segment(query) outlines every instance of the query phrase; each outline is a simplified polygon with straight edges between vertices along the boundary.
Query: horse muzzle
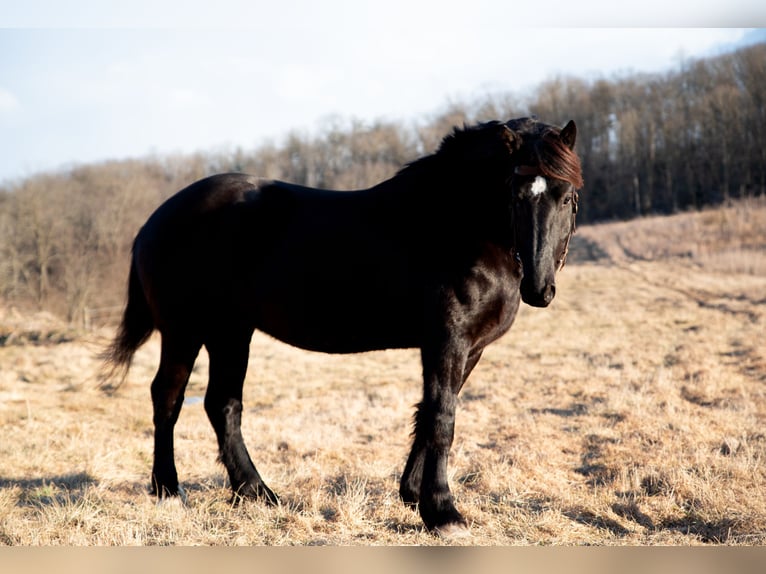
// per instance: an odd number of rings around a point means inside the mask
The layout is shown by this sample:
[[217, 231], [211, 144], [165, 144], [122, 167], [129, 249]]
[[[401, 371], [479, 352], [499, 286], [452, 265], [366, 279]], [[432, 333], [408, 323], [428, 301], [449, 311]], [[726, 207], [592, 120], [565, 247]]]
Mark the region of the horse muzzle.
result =
[[522, 280], [520, 290], [522, 300], [527, 304], [534, 307], [547, 307], [555, 297], [556, 288], [554, 282], [545, 283], [542, 288], [538, 288], [533, 285]]

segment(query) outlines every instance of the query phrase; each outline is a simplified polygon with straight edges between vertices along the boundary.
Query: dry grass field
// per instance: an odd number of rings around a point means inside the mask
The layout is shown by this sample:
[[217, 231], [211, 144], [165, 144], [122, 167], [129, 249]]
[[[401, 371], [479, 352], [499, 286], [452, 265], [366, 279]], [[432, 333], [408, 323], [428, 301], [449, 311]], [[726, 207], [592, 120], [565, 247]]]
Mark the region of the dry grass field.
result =
[[[450, 460], [452, 486], [459, 507], [471, 523], [471, 537], [459, 543], [479, 545], [764, 545], [766, 536], [766, 201], [751, 200], [716, 210], [580, 228], [552, 307], [542, 310], [523, 306], [512, 331], [489, 349], [464, 388], [458, 408], [456, 436]], [[158, 504], [148, 495], [152, 434], [149, 386], [158, 358], [157, 338], [140, 350], [126, 383], [110, 394], [98, 388], [96, 355], [112, 332], [108, 329], [86, 334], [70, 330], [46, 315], [22, 316], [0, 304], [0, 543], [7, 545], [437, 545], [451, 543], [425, 532], [418, 516], [398, 502], [398, 481], [408, 450], [413, 406], [419, 399], [420, 371], [417, 351], [391, 351], [350, 356], [328, 356], [296, 350], [256, 333], [245, 391], [243, 433], [263, 478], [282, 498], [282, 506], [273, 509], [254, 502], [231, 506], [224, 470], [216, 460], [216, 441], [202, 406], [207, 369], [203, 353], [192, 377], [176, 433], [177, 465], [189, 501]]]

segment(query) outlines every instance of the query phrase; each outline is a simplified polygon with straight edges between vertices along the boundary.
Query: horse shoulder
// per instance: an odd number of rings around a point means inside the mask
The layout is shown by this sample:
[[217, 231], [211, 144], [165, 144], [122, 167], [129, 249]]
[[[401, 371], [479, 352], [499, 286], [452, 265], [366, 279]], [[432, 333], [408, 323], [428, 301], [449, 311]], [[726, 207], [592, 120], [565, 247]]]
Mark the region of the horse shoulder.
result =
[[509, 330], [513, 323], [520, 304], [519, 286], [521, 278], [521, 269], [510, 254], [489, 246], [481, 256], [475, 260], [468, 270], [462, 273], [444, 290], [446, 294], [444, 316], [450, 323], [449, 327], [453, 334], [467, 339], [472, 347], [483, 347], [500, 337]]

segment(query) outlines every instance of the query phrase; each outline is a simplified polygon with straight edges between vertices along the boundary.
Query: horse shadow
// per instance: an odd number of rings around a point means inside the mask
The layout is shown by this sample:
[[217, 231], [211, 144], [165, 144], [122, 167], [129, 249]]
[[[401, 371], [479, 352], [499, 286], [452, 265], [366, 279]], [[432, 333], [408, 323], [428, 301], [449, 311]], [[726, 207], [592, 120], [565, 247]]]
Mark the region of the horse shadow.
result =
[[84, 498], [86, 490], [92, 485], [97, 484], [97, 480], [87, 472], [61, 474], [35, 478], [22, 478], [0, 477], [0, 489], [19, 488], [21, 491], [16, 500], [16, 505], [24, 507], [42, 507], [75, 503], [80, 501]]
[[[29, 478], [0, 477], [0, 491], [7, 489], [19, 489], [15, 504], [19, 507], [31, 507], [38, 508], [67, 505], [72, 505], [82, 502], [90, 489], [99, 485], [99, 480], [86, 472], [59, 474], [41, 477]], [[222, 477], [214, 476], [197, 480], [186, 481], [183, 486], [185, 491], [188, 495], [205, 492], [211, 489], [223, 489], [228, 485]], [[116, 497], [119, 493], [134, 495], [144, 495], [149, 499], [155, 500], [149, 482], [139, 481], [112, 485], [107, 489], [114, 492]]]

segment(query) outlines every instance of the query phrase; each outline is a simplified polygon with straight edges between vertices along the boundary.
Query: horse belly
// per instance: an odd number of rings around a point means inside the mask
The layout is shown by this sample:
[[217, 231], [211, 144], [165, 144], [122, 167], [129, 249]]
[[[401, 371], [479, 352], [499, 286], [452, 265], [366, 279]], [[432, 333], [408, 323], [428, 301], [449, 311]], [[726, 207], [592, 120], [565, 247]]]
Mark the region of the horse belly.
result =
[[397, 280], [381, 276], [380, 267], [367, 269], [348, 267], [341, 271], [333, 265], [313, 265], [299, 266], [277, 278], [272, 275], [266, 285], [256, 279], [250, 298], [253, 305], [255, 327], [289, 344], [306, 349], [331, 353], [349, 353], [390, 348], [406, 348], [419, 346], [421, 332], [417, 299], [406, 285], [406, 275], [400, 272], [396, 273]]
[[257, 322], [256, 328], [290, 345], [311, 351], [336, 354], [355, 353], [386, 349], [419, 347], [419, 338], [416, 330], [409, 325], [392, 321], [388, 318], [375, 317], [362, 319], [352, 318], [346, 313], [333, 313], [328, 310], [324, 313], [304, 313], [299, 316], [291, 312], [276, 314], [273, 308], [270, 313]]

